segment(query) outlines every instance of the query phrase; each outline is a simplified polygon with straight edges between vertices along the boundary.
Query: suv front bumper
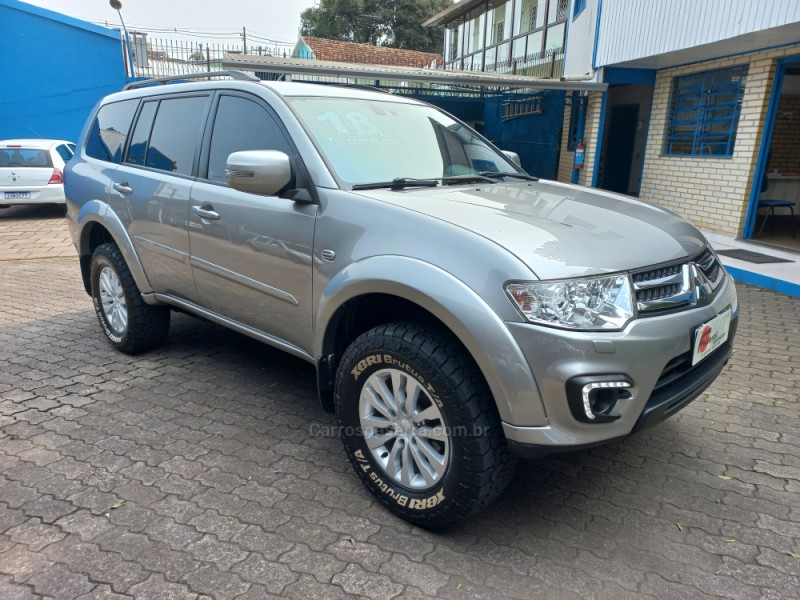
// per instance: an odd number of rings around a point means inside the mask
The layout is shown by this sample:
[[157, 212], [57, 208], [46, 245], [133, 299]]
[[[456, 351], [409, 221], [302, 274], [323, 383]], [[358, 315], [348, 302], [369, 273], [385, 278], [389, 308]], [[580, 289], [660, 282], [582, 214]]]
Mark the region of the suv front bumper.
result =
[[[729, 359], [738, 323], [738, 303], [732, 279], [726, 275], [712, 302], [706, 306], [637, 319], [620, 332], [577, 332], [520, 323], [508, 323], [508, 327], [527, 360], [539, 388], [547, 417], [547, 423], [534, 425], [503, 423], [504, 432], [513, 450], [524, 456], [534, 456], [563, 451], [580, 449], [614, 440], [659, 423], [687, 405], [712, 384]], [[576, 378], [601, 378], [623, 376], [632, 383], [614, 406], [614, 421], [581, 422], [569, 407], [567, 383]], [[691, 365], [695, 333], [698, 328], [726, 310], [732, 311], [727, 342], [695, 365]]]

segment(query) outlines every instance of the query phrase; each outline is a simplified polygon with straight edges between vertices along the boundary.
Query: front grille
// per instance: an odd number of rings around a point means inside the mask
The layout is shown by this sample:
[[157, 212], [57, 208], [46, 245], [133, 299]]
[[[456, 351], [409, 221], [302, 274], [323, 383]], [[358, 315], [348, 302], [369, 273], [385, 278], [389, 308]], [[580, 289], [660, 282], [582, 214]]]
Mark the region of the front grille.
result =
[[692, 368], [692, 350], [686, 353], [670, 360], [664, 368], [653, 390], [652, 394], [656, 396], [661, 392], [686, 375]]
[[633, 273], [632, 277], [639, 313], [652, 313], [678, 309], [697, 305], [702, 300], [711, 300], [722, 279], [722, 269], [716, 256], [709, 248], [690, 260], [660, 266]]
[[682, 268], [681, 263], [669, 266], [633, 274], [633, 280], [636, 291], [637, 302], [652, 302], [675, 295], [680, 291], [683, 283]]

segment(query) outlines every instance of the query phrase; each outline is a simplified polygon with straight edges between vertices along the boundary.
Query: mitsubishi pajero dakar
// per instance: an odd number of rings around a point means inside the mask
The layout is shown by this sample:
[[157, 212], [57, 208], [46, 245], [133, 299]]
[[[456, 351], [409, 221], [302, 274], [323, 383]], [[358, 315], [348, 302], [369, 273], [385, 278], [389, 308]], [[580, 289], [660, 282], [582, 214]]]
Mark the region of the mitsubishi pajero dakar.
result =
[[321, 404], [336, 413], [346, 453], [361, 480], [384, 505], [408, 521], [430, 528], [447, 527], [482, 509], [503, 490], [512, 475], [517, 455], [532, 456], [591, 446], [626, 436], [662, 421], [696, 398], [719, 375], [731, 353], [739, 309], [734, 284], [703, 235], [692, 225], [664, 209], [621, 195], [534, 178], [520, 169], [512, 152], [503, 152], [460, 121], [428, 104], [378, 91], [296, 82], [260, 82], [237, 77], [154, 86], [137, 83], [102, 100], [91, 115], [65, 176], [69, 226], [80, 257], [83, 281], [109, 343], [126, 354], [146, 351], [166, 341], [172, 308], [191, 313], [275, 346], [316, 365]]

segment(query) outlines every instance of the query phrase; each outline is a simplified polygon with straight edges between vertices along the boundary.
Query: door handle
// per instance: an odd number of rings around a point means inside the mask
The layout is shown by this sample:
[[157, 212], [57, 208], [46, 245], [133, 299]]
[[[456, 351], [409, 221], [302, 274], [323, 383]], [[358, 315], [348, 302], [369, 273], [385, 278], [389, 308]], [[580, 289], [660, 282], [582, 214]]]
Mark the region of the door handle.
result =
[[124, 181], [120, 183], [113, 183], [112, 188], [118, 192], [123, 195], [128, 195], [132, 194], [133, 190], [129, 185], [127, 181]]
[[218, 213], [212, 210], [209, 210], [210, 205], [203, 205], [209, 207], [209, 208], [205, 208], [201, 206], [192, 206], [192, 213], [202, 219], [209, 220], [219, 220], [220, 216]]

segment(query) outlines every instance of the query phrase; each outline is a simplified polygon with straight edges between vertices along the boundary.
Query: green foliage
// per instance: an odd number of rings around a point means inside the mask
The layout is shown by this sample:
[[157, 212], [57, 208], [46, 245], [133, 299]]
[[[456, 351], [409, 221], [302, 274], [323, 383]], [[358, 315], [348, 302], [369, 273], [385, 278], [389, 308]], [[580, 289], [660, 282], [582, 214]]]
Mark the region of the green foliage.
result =
[[421, 23], [450, 5], [452, 0], [321, 0], [319, 7], [309, 8], [301, 13], [301, 35], [382, 45], [426, 52], [441, 53], [443, 49], [443, 31], [441, 27], [422, 28]]
[[441, 54], [443, 50], [444, 38], [443, 27], [436, 27], [422, 28], [421, 23], [441, 11], [452, 3], [451, 0], [395, 0], [389, 3], [394, 6], [392, 28], [392, 39], [388, 45], [393, 47]]

